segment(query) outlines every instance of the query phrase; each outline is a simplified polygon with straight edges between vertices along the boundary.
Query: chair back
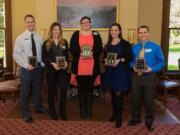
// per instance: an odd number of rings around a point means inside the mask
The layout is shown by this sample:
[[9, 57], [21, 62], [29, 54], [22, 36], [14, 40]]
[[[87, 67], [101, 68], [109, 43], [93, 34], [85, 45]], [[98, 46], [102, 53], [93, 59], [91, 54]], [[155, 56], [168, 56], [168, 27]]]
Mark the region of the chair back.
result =
[[3, 57], [0, 57], [0, 70], [3, 70], [4, 68], [4, 61]]
[[16, 63], [15, 62], [14, 74], [13, 79], [15, 79], [19, 78], [19, 74], [20, 66]]
[[159, 82], [160, 81], [169, 80], [169, 78], [166, 73], [165, 69], [163, 69], [156, 74], [156, 79], [158, 80], [155, 80]]
[[4, 61], [3, 57], [0, 57], [0, 75], [1, 77], [4, 72]]

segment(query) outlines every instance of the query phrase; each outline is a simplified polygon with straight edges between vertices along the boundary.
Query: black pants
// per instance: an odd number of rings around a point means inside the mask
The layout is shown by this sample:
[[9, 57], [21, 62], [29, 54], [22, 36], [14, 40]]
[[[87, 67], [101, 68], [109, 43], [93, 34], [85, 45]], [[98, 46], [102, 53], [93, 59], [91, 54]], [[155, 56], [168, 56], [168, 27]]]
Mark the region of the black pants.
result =
[[[49, 112], [52, 113], [56, 113], [55, 104], [55, 97], [59, 97], [60, 98], [59, 103], [59, 114], [60, 116], [64, 116], [65, 115], [66, 107], [66, 97], [68, 86], [67, 78], [67, 74], [65, 70], [61, 70], [57, 71], [53, 69], [48, 69], [47, 72], [47, 76], [48, 92], [48, 100]], [[61, 95], [57, 96], [54, 95], [58, 93], [57, 90], [57, 85], [58, 87], [58, 91], [60, 88], [60, 94]]]
[[141, 109], [142, 99], [144, 99], [145, 108], [146, 112], [146, 123], [148, 124], [152, 124], [154, 119], [154, 98], [156, 89], [155, 86], [155, 75], [152, 73], [147, 74], [143, 74], [143, 75], [139, 77], [135, 72], [132, 77], [133, 77], [132, 80], [132, 116], [134, 120], [140, 120], [141, 118]]
[[111, 95], [112, 109], [112, 113], [113, 111], [112, 117], [114, 117], [116, 121], [121, 121], [122, 117], [123, 105], [123, 93], [119, 91], [117, 91], [111, 90]]
[[79, 92], [78, 90], [78, 95], [80, 107], [80, 109], [83, 108], [87, 108], [91, 109], [92, 108], [93, 96], [93, 90], [94, 78], [96, 77], [90, 76], [77, 76], [78, 88]]

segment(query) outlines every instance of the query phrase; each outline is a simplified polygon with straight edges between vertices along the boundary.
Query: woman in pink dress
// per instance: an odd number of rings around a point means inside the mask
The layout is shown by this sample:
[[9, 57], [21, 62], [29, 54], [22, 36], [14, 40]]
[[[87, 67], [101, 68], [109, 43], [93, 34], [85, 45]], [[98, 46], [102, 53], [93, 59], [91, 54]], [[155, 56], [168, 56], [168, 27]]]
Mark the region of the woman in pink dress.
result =
[[76, 78], [78, 87], [78, 94], [80, 109], [80, 117], [83, 118], [87, 118], [92, 117], [92, 112], [93, 90], [93, 85], [96, 78], [100, 73], [99, 57], [102, 52], [102, 40], [99, 33], [96, 31], [92, 31], [91, 28], [91, 19], [86, 16], [81, 18], [80, 22], [81, 26], [81, 30], [79, 31], [75, 31], [72, 36], [71, 38], [70, 45], [70, 50], [72, 54], [73, 59], [72, 60], [72, 68], [71, 66], [72, 74], [76, 74]]

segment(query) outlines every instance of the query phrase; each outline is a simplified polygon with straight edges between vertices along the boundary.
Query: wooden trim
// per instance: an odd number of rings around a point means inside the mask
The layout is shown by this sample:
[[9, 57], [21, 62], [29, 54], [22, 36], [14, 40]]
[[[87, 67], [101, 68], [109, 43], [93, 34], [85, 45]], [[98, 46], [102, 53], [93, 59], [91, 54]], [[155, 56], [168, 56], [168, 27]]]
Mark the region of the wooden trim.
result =
[[171, 30], [180, 30], [179, 26], [178, 28], [168, 28]]
[[6, 56], [6, 60], [7, 70], [12, 72], [13, 70], [13, 55], [12, 57], [13, 51], [12, 36], [12, 25], [11, 10], [11, 0], [5, 0], [5, 15], [6, 13], [5, 17], [6, 21], [5, 38], [5, 42]]
[[[171, 0], [163, 0], [163, 5], [162, 20], [162, 31], [161, 42], [161, 46], [165, 57], [166, 63], [167, 61], [166, 68], [166, 72], [167, 70], [168, 65], [168, 61], [169, 45], [169, 41], [170, 29], [174, 29], [174, 28], [169, 28], [170, 11]], [[180, 78], [179, 71], [168, 71], [167, 74], [169, 77], [174, 78]], [[175, 30], [176, 29], [178, 28], [175, 28]]]
[[[162, 20], [162, 30], [161, 41], [161, 45], [165, 58], [165, 59], [168, 64], [168, 53], [169, 49], [168, 51], [169, 47], [169, 28], [168, 30], [169, 26], [169, 17], [170, 11], [169, 13], [170, 9], [170, 0], [163, 0], [163, 5]], [[167, 69], [167, 63], [166, 65], [166, 71]]]
[[[162, 20], [162, 32], [161, 41], [161, 45], [165, 58], [165, 59], [168, 64], [168, 60], [169, 44], [169, 33], [170, 35], [169, 30], [169, 22], [170, 8], [170, 4], [171, 0], [163, 0], [163, 5]], [[167, 66], [168, 66], [166, 63], [166, 69], [167, 71]]]

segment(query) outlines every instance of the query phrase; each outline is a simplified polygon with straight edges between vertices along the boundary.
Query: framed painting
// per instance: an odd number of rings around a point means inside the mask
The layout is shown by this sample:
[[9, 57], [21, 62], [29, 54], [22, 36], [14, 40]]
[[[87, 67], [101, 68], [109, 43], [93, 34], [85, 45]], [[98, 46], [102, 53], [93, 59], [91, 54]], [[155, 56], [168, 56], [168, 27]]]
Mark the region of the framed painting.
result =
[[119, 6], [120, 0], [55, 0], [55, 16], [57, 17], [57, 21], [62, 25], [63, 30], [74, 30], [79, 28], [80, 26], [80, 20], [83, 16], [87, 16], [91, 18], [92, 22], [92, 28], [94, 29], [103, 30], [107, 30], [111, 24], [116, 23], [114, 22], [119, 22]]

